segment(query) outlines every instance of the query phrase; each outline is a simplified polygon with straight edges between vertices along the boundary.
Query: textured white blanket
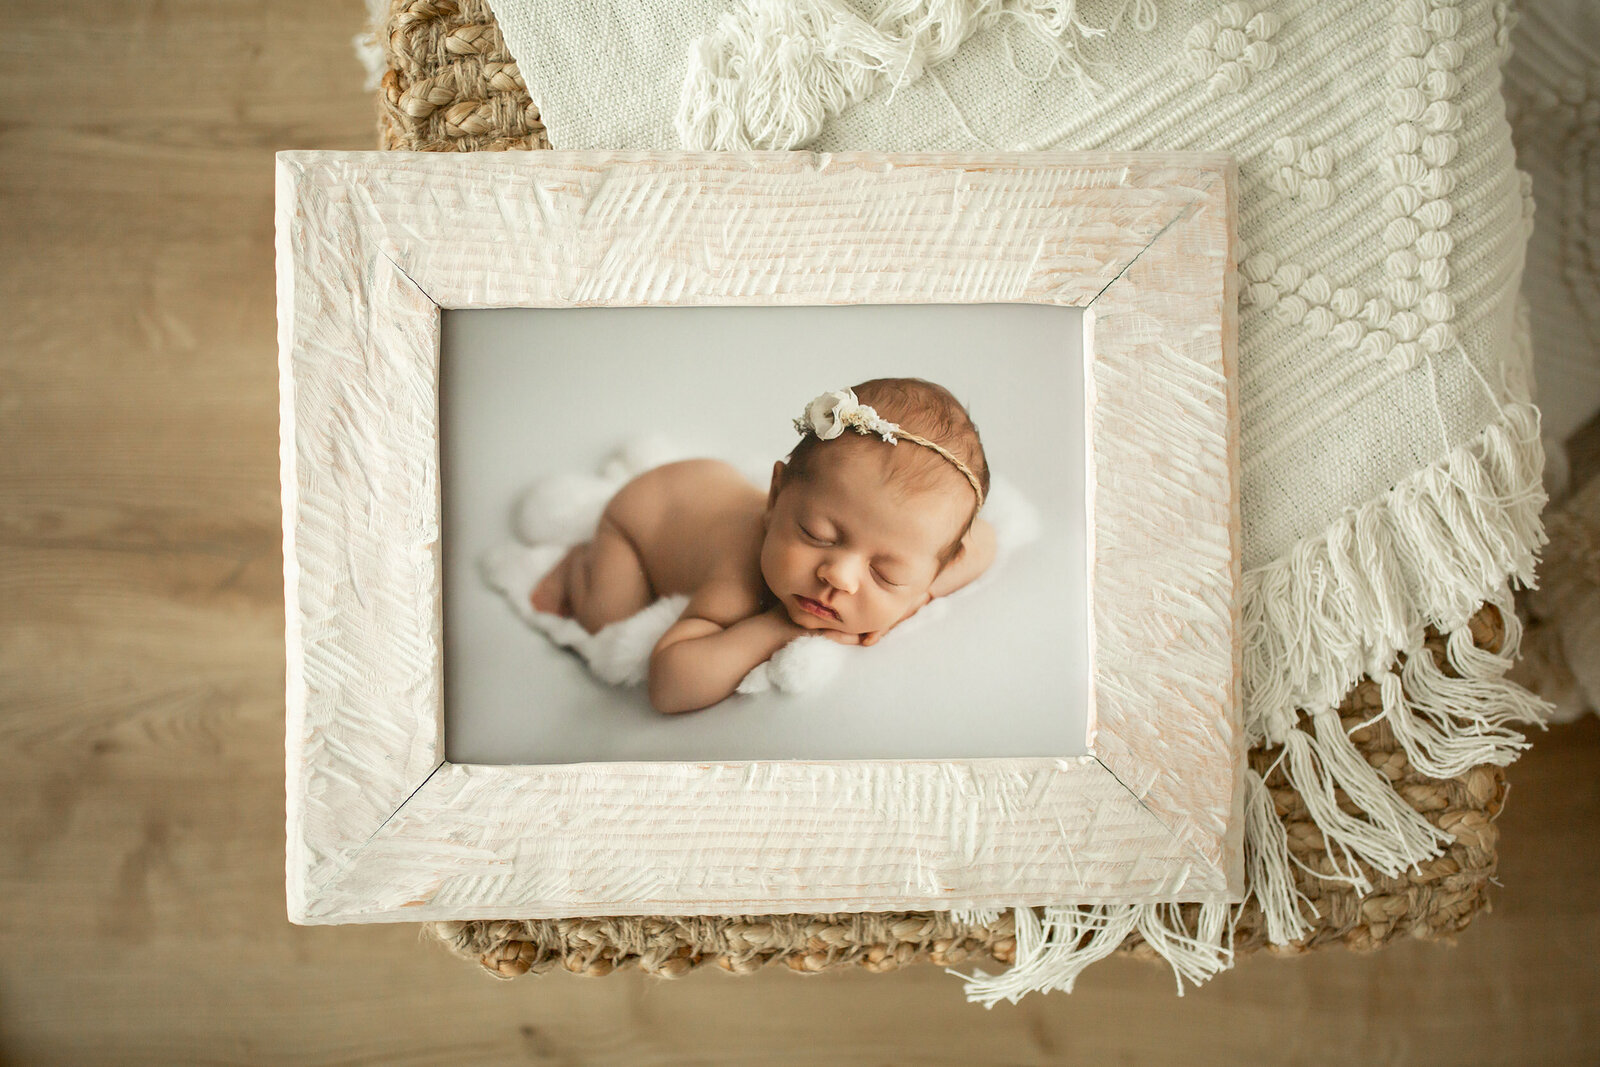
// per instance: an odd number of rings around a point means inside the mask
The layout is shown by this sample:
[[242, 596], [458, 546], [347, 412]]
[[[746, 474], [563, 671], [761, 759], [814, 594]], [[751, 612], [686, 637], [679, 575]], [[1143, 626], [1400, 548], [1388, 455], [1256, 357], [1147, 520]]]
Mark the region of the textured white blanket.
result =
[[[564, 0], [493, 0], [494, 9], [556, 148], [1065, 149], [1223, 150], [1237, 155], [1240, 171], [1242, 472], [1246, 581], [1246, 726], [1253, 744], [1284, 745], [1288, 770], [1353, 885], [1368, 885], [1355, 860], [1394, 873], [1437, 853], [1441, 833], [1408, 806], [1350, 744], [1331, 709], [1364, 674], [1381, 682], [1387, 720], [1415, 766], [1441, 776], [1514, 759], [1525, 743], [1510, 726], [1538, 718], [1543, 705], [1503, 678], [1517, 644], [1493, 655], [1472, 649], [1466, 620], [1486, 600], [1510, 610], [1510, 583], [1531, 581], [1541, 533], [1543, 447], [1530, 394], [1529, 327], [1515, 300], [1532, 216], [1531, 183], [1516, 170], [1499, 84], [1513, 20], [1509, 4], [1487, 0], [1237, 0], [1225, 4], [1091, 0], [621, 0], [598, 6]], [[1280, 943], [1309, 930], [1293, 896], [1282, 832], [1252, 774], [1248, 832], [1251, 884]], [[990, 1003], [1034, 989], [1067, 988], [1087, 958], [1112, 951], [1108, 936], [1075, 948], [1019, 922], [1019, 963], [1004, 976], [973, 979], [968, 996]], [[1229, 965], [1219, 924], [1162, 939], [1151, 910], [1137, 911], [1140, 931], [1191, 981]], [[1428, 623], [1450, 634], [1452, 679], [1417, 655]], [[1066, 901], [1041, 930], [1080, 930]], [[1336, 786], [1366, 812], [1358, 820], [1332, 805]]]

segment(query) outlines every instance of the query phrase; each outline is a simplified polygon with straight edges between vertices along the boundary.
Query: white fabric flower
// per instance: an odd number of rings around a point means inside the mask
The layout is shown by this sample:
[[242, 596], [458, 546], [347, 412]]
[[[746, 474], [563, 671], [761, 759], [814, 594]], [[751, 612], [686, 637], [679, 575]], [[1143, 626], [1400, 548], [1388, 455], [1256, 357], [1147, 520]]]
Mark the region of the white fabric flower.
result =
[[812, 400], [807, 406], [803, 416], [794, 420], [795, 429], [803, 435], [809, 432], [815, 434], [819, 440], [830, 440], [839, 436], [848, 427], [861, 434], [876, 433], [891, 445], [897, 443], [894, 433], [899, 430], [898, 425], [881, 418], [872, 406], [861, 404], [852, 389], [829, 391]]
[[809, 403], [805, 410], [805, 419], [810, 430], [821, 440], [828, 440], [838, 437], [845, 427], [844, 417], [861, 405], [852, 390], [847, 389], [826, 392]]

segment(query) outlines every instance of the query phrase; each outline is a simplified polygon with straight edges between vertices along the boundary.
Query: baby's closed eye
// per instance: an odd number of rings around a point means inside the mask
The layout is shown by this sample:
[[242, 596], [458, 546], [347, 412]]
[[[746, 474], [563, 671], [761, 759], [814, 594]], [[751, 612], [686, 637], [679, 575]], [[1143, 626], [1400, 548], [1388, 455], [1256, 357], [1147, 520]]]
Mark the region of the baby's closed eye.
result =
[[[795, 525], [803, 537], [808, 541], [820, 547], [831, 547], [836, 542], [830, 537], [826, 537], [816, 532], [804, 523], [797, 521]], [[880, 584], [890, 588], [901, 588], [906, 583], [894, 580], [874, 566], [871, 570], [875, 580]]]

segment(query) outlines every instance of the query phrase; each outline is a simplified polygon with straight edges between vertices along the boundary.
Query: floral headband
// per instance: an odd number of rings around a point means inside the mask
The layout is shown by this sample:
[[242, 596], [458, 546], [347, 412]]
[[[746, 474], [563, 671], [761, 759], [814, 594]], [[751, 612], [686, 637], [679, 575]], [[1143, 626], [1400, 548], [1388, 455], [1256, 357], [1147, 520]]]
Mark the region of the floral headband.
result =
[[891, 446], [897, 444], [897, 438], [902, 438], [932, 449], [950, 461], [967, 479], [975, 491], [980, 510], [985, 499], [979, 480], [963, 462], [939, 444], [907, 431], [898, 425], [880, 417], [872, 406], [861, 404], [851, 388], [823, 393], [808, 404], [803, 415], [793, 420], [794, 427], [802, 437], [811, 432], [820, 440], [830, 440], [839, 436], [847, 427], [860, 434], [876, 433]]

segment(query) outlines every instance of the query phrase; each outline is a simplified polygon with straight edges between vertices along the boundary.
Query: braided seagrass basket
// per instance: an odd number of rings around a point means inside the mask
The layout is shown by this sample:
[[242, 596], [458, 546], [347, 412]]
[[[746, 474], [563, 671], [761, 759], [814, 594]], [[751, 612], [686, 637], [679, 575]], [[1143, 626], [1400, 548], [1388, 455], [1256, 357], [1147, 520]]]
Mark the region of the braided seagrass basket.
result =
[[[988, 957], [1009, 964], [1016, 954], [1012, 915], [985, 924], [955, 922], [948, 913], [880, 913], [727, 917], [634, 917], [429, 923], [432, 932], [453, 951], [505, 979], [558, 966], [594, 977], [631, 965], [664, 977], [678, 977], [708, 962], [740, 974], [779, 960], [801, 973], [852, 964], [883, 972], [920, 959], [951, 966]], [[1362, 864], [1373, 889], [1364, 896], [1343, 883], [1318, 877], [1335, 869], [1304, 803], [1275, 765], [1280, 749], [1254, 749], [1249, 761], [1265, 778], [1294, 856], [1296, 886], [1316, 907], [1312, 933], [1286, 947], [1269, 944], [1261, 911], [1253, 900], [1245, 905], [1234, 934], [1235, 955], [1262, 949], [1289, 955], [1337, 943], [1359, 951], [1373, 950], [1402, 935], [1431, 939], [1449, 938], [1489, 906], [1487, 889], [1496, 867], [1497, 817], [1506, 792], [1503, 769], [1485, 764], [1449, 781], [1427, 778], [1413, 769], [1384, 722], [1359, 726], [1383, 710], [1377, 685], [1365, 680], [1346, 697], [1339, 714], [1359, 750], [1420, 814], [1456, 838], [1444, 853], [1393, 879]], [[538, 115], [485, 0], [395, 0], [378, 34], [388, 62], [378, 101], [381, 146], [397, 150], [464, 151], [550, 148]], [[1471, 623], [1475, 645], [1496, 652], [1504, 638], [1504, 624], [1494, 605], [1484, 605]], [[1134, 933], [1119, 947], [1118, 953], [1157, 960], [1157, 954]], [[1443, 638], [1431, 633], [1426, 650], [1448, 674]], [[1341, 790], [1335, 792], [1342, 809], [1358, 814]]]

